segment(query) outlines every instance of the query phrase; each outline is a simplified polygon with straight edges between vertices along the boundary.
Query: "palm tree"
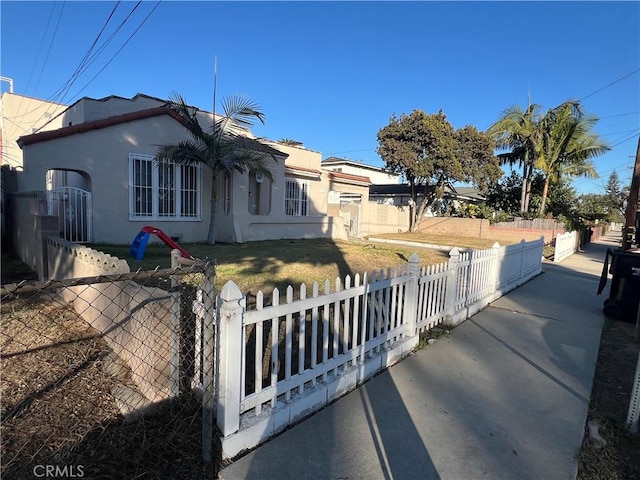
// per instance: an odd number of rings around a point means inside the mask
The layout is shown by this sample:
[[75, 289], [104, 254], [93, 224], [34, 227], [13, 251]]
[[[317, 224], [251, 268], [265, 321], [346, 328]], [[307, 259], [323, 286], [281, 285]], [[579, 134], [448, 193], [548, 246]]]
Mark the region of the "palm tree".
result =
[[497, 148], [510, 151], [497, 155], [502, 164], [519, 165], [523, 168], [521, 201], [520, 210], [526, 213], [528, 209], [536, 153], [539, 149], [540, 142], [542, 137], [540, 129], [541, 111], [541, 106], [536, 104], [529, 104], [525, 111], [518, 105], [514, 105], [503, 111], [499, 119], [489, 127], [488, 132], [495, 140]]
[[593, 164], [592, 159], [609, 151], [611, 147], [592, 130], [599, 119], [593, 115], [585, 113], [583, 107], [578, 101], [570, 100], [548, 111], [541, 121], [543, 136], [539, 151], [536, 156], [535, 167], [543, 172], [545, 178], [539, 215], [544, 215], [548, 193], [550, 183], [557, 183], [563, 177], [575, 177], [579, 176], [597, 178], [598, 176]]
[[249, 172], [260, 173], [272, 181], [273, 175], [269, 167], [268, 161], [277, 161], [275, 156], [284, 154], [246, 135], [248, 128], [254, 124], [256, 120], [264, 124], [264, 115], [256, 103], [240, 97], [230, 97], [223, 100], [222, 104], [224, 114], [219, 116], [214, 114], [211, 128], [204, 129], [197, 118], [198, 110], [187, 105], [185, 99], [178, 94], [171, 94], [168, 106], [179, 115], [191, 138], [174, 145], [160, 145], [157, 151], [158, 162], [172, 161], [178, 164], [204, 164], [210, 169], [212, 176], [211, 213], [207, 239], [207, 244], [215, 244], [215, 225], [217, 202], [217, 178], [220, 173], [237, 171], [242, 174]]

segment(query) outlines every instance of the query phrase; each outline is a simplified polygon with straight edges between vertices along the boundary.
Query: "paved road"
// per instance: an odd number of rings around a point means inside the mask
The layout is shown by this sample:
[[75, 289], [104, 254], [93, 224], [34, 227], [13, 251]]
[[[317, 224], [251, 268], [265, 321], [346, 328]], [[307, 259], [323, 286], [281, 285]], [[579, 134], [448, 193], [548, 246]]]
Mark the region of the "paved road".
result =
[[577, 472], [576, 454], [582, 442], [603, 319], [601, 307], [603, 299], [595, 294], [607, 246], [615, 247], [616, 237], [606, 237], [558, 264], [545, 263], [541, 275], [486, 308], [429, 347], [414, 354], [310, 418], [238, 460], [220, 472], [222, 479], [421, 479], [549, 479], [574, 479]]

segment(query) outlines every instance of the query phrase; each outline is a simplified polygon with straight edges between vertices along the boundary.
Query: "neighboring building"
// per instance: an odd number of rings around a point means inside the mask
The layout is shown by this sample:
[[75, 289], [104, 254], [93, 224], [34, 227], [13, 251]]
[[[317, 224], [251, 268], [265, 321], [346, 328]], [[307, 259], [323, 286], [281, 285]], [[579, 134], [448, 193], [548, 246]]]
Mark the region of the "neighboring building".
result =
[[[120, 244], [130, 243], [143, 225], [151, 224], [183, 242], [202, 242], [206, 239], [210, 216], [212, 177], [208, 167], [199, 165], [158, 164], [154, 159], [159, 144], [175, 144], [189, 137], [180, 117], [161, 99], [139, 94], [130, 99], [112, 96], [101, 99], [82, 98], [60, 115], [63, 127], [20, 137], [25, 169], [19, 177], [20, 191], [47, 191], [49, 215], [59, 216], [61, 229], [70, 240]], [[326, 216], [326, 192], [322, 186], [321, 154], [298, 146], [288, 146], [269, 141], [264, 143], [277, 160], [272, 168], [274, 180], [251, 174], [230, 173], [218, 176], [217, 195], [216, 236], [219, 242], [234, 242], [279, 238], [345, 237], [340, 219]], [[212, 124], [212, 113], [197, 110], [197, 116], [203, 125]], [[236, 131], [251, 140], [256, 140], [249, 130], [235, 126]]]
[[[469, 187], [458, 187], [451, 185], [445, 187], [444, 195], [442, 199], [437, 201], [434, 205], [426, 209], [425, 216], [436, 216], [445, 210], [448, 204], [452, 204], [455, 208], [462, 203], [480, 204], [486, 200], [475, 188]], [[384, 185], [378, 184], [374, 184], [370, 186], [369, 198], [371, 202], [387, 205], [394, 205], [400, 207], [405, 207], [410, 205], [411, 195], [410, 184], [388, 184]]]
[[327, 203], [326, 207], [327, 215], [341, 217], [348, 237], [357, 238], [369, 230], [366, 226], [368, 216], [369, 198], [369, 188], [371, 181], [369, 177], [362, 176], [335, 171], [323, 170], [325, 187], [327, 193], [325, 197]]
[[8, 92], [4, 92], [0, 97], [0, 164], [8, 165], [12, 168], [21, 168], [23, 164], [23, 153], [17, 143], [19, 137], [37, 132], [36, 131], [57, 129], [63, 126], [62, 120], [59, 116], [68, 106]]
[[322, 161], [322, 169], [369, 178], [371, 184], [396, 184], [400, 182], [401, 176], [384, 171], [382, 168], [376, 167], [352, 160], [344, 159], [332, 156]]

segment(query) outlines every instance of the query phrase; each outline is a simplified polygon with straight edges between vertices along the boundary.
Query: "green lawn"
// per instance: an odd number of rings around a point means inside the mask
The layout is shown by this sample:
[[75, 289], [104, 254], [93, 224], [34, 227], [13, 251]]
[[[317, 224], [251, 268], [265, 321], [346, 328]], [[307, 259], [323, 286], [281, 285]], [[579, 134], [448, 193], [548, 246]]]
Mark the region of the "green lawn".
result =
[[[333, 282], [338, 275], [342, 280], [347, 274], [352, 275], [406, 264], [408, 259], [413, 252], [419, 253], [422, 265], [427, 265], [447, 261], [448, 253], [427, 249], [363, 242], [347, 242], [324, 239], [312, 239], [310, 240], [277, 240], [243, 243], [245, 244], [218, 244], [211, 246], [204, 244], [185, 244], [180, 246], [197, 258], [209, 257], [217, 262], [217, 273], [216, 284], [218, 289], [231, 279], [237, 283], [243, 292], [254, 295], [260, 289], [266, 294], [276, 287], [283, 290], [289, 285], [296, 287], [305, 282], [309, 289], [314, 281], [323, 282], [327, 278]], [[144, 260], [138, 261], [129, 256], [129, 246], [93, 245], [94, 248], [126, 260], [133, 271], [140, 269], [166, 268], [170, 266], [170, 249], [162, 244], [149, 244], [146, 250]]]

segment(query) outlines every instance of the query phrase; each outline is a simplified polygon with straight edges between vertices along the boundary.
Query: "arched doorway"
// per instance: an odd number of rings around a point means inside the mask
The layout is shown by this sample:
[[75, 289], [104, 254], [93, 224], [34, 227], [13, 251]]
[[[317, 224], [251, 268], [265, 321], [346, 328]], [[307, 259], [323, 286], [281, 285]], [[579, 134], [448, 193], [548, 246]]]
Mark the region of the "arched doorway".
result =
[[88, 243], [92, 241], [92, 213], [91, 180], [89, 174], [83, 171], [60, 169], [49, 169], [46, 175], [46, 183], [48, 214], [57, 217], [60, 235], [71, 242], [82, 243]]

